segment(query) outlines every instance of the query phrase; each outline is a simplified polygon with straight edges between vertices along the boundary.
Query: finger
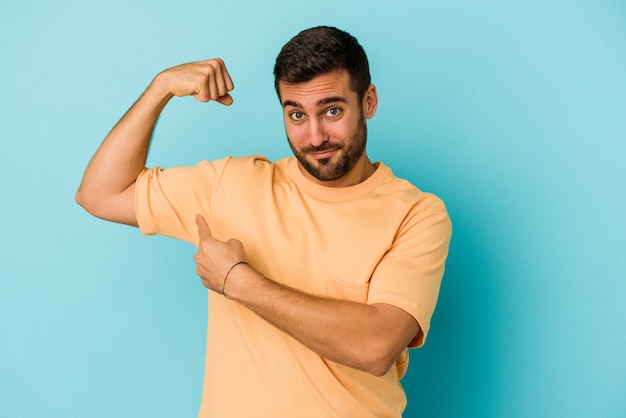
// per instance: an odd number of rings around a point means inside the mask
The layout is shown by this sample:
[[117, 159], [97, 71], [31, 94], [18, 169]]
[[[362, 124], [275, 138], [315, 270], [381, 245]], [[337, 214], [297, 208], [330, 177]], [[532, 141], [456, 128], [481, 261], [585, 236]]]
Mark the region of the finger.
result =
[[207, 82], [208, 92], [211, 99], [215, 101], [221, 96], [218, 85], [218, 81], [221, 76], [219, 69], [219, 66], [215, 65], [209, 65], [208, 70], [208, 77]]
[[194, 95], [197, 100], [204, 102], [212, 100], [227, 106], [233, 104], [233, 98], [227, 93], [234, 88], [232, 80], [225, 67], [223, 60], [216, 58], [205, 61], [200, 64], [204, 66], [205, 79], [203, 84]]
[[216, 101], [221, 104], [227, 106], [228, 106], [232, 105], [233, 101], [233, 97], [228, 94], [225, 95], [220, 97], [216, 100]]
[[233, 90], [234, 86], [231, 78], [228, 72], [224, 63], [221, 59], [217, 58], [215, 61], [217, 65], [216, 80], [220, 98], [221, 97], [227, 95], [229, 91]]
[[215, 86], [217, 93], [218, 97], [212, 99], [216, 101], [223, 105], [230, 106], [233, 102], [233, 97], [227, 93], [232, 90], [233, 90], [234, 86], [223, 61], [219, 58], [214, 61], [216, 65], [215, 70]]
[[211, 100], [210, 93], [210, 91], [209, 80], [207, 80], [197, 87], [197, 90], [195, 90], [193, 95], [197, 100], [205, 103]]
[[195, 218], [196, 223], [198, 228], [198, 235], [200, 240], [202, 241], [203, 239], [212, 238], [210, 228], [208, 224], [202, 215], [198, 214], [197, 214]]
[[225, 65], [223, 60], [219, 58], [216, 58], [210, 61], [214, 71], [215, 88], [217, 93], [217, 97], [212, 97], [212, 99], [224, 105], [228, 106], [233, 103], [233, 98], [228, 93], [234, 89], [234, 85]]
[[215, 93], [216, 89], [215, 78], [215, 70], [210, 61], [199, 63], [200, 67], [199, 74], [201, 76], [201, 80], [198, 80], [199, 82], [194, 91], [194, 97], [198, 100], [202, 102], [207, 102], [211, 100], [216, 100], [218, 96]]
[[230, 91], [234, 89], [234, 84], [232, 80], [224, 62], [220, 59], [221, 66], [222, 72], [222, 77], [224, 81], [225, 85], [226, 91]]
[[211, 78], [210, 80], [211, 96], [212, 100], [216, 100], [227, 93], [225, 89], [225, 85], [223, 77], [223, 62], [219, 59], [214, 59], [209, 62], [209, 73]]

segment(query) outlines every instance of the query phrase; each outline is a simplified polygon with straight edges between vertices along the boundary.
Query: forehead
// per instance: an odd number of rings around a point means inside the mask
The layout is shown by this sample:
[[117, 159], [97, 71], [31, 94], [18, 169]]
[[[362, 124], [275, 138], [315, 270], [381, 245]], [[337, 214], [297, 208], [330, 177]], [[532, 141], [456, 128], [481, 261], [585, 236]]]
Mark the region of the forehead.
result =
[[356, 99], [356, 94], [350, 87], [350, 77], [347, 71], [336, 71], [320, 75], [308, 81], [300, 83], [289, 83], [279, 82], [279, 89], [283, 107], [296, 104], [303, 107], [314, 106], [329, 98], [342, 98], [347, 101], [352, 99]]

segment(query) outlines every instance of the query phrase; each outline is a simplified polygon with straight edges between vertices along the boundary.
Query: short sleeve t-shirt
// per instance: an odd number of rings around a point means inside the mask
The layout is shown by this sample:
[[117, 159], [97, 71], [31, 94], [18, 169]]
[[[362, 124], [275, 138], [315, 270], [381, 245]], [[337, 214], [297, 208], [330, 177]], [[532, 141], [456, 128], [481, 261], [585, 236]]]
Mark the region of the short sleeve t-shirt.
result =
[[[418, 347], [424, 343], [437, 300], [451, 233], [451, 224], [444, 205], [436, 196], [421, 191], [407, 181], [395, 177], [388, 167], [379, 162], [373, 175], [363, 182], [350, 187], [332, 188], [310, 182], [301, 173], [295, 158], [286, 158], [273, 163], [260, 156], [240, 158], [227, 158], [190, 167], [145, 169], [136, 182], [136, 210], [141, 233], [160, 234], [197, 244], [198, 238], [194, 217], [198, 212], [206, 218], [213, 235], [220, 240], [235, 238], [242, 241], [251, 265], [262, 274], [276, 281], [313, 294], [365, 303], [387, 303], [405, 310], [417, 320], [422, 331], [409, 346]], [[273, 417], [284, 416], [313, 417], [400, 417], [407, 403], [399, 380], [406, 371], [408, 356], [406, 349], [386, 376], [379, 377], [324, 359], [239, 304], [209, 291], [209, 305], [204, 389], [199, 417]]]

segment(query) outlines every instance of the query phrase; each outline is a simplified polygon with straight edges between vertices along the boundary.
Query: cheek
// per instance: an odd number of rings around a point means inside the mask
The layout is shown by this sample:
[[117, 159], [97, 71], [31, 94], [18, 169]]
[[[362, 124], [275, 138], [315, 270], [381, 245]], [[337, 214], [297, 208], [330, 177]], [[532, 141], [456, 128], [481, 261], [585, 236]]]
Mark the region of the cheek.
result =
[[352, 131], [352, 128], [348, 120], [342, 119], [343, 120], [328, 123], [325, 127], [325, 132], [331, 139], [343, 141], [349, 137]]
[[290, 124], [286, 124], [285, 127], [286, 134], [290, 142], [295, 145], [301, 145], [305, 140], [306, 136], [305, 131], [301, 126], [297, 126]]

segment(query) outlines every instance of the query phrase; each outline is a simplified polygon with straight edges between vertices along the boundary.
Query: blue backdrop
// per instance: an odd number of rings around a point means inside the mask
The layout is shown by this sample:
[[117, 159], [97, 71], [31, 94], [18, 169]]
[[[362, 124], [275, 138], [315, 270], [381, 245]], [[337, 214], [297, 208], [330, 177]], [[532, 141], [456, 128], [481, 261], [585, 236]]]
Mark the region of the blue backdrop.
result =
[[380, 97], [379, 112], [369, 125], [369, 156], [386, 162], [399, 175], [444, 198], [456, 228], [439, 303], [425, 348], [412, 351], [410, 371], [403, 382], [409, 397], [408, 417], [626, 417], [626, 218], [626, 3], [622, 1], [438, 1], [407, 0], [379, 2], [207, 1], [168, 1], [48, 2], [4, 0], [0, 5], [0, 155], [2, 246], [0, 253], [0, 417], [191, 417], [197, 414], [202, 382], [205, 339], [206, 293], [194, 273], [193, 246], [169, 239], [142, 237], [136, 230], [91, 218], [74, 203], [74, 193], [86, 164], [104, 136], [159, 70], [179, 63], [218, 56], [225, 59], [236, 85], [231, 109], [186, 98], [172, 101], [159, 122], [149, 163], [170, 166], [231, 154], [264, 153], [273, 159], [289, 155], [272, 78], [273, 59], [284, 42], [301, 29], [320, 24], [336, 25], [355, 34], [367, 50]]

